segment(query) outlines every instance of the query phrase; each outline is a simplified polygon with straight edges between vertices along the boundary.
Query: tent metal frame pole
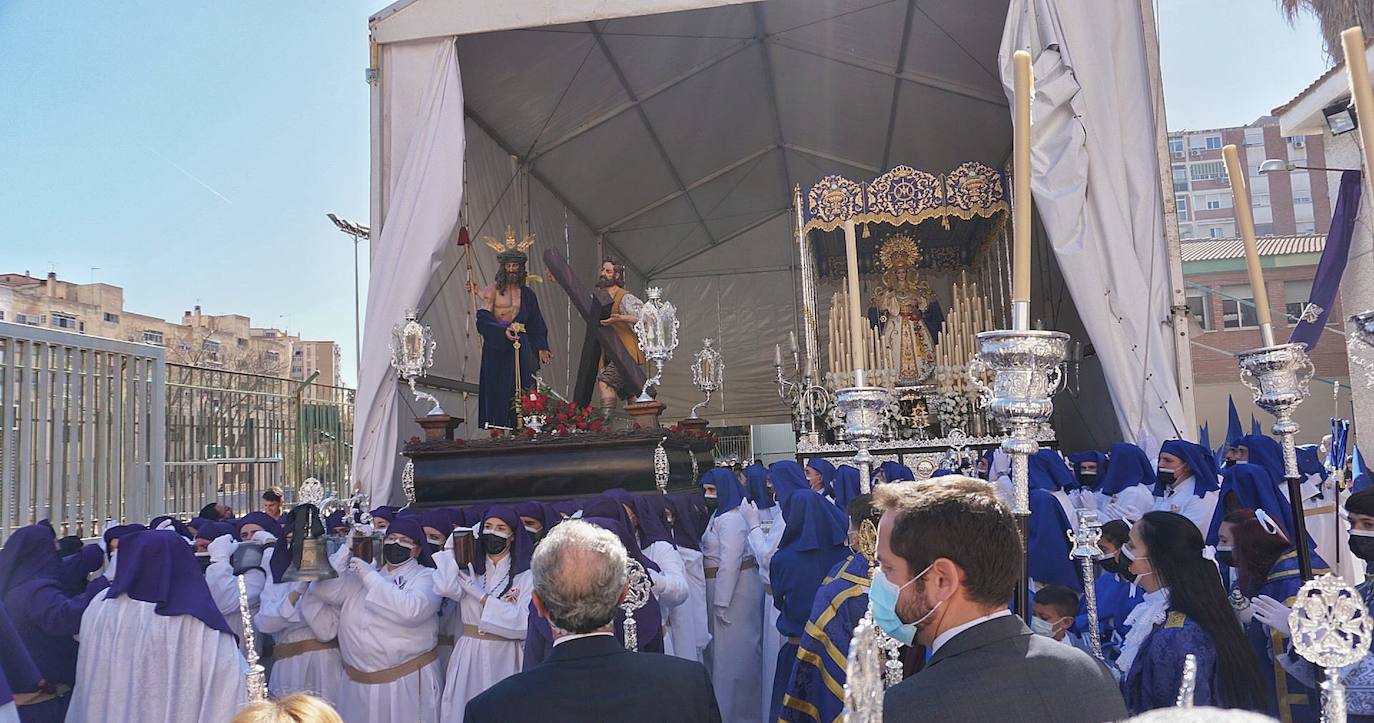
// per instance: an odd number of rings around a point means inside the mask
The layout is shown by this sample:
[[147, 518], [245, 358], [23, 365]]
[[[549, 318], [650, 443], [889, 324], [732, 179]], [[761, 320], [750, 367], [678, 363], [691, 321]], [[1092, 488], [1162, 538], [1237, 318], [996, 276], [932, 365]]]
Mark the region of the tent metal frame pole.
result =
[[[752, 11], [767, 91], [766, 96], [769, 105], [776, 146], [780, 148], [785, 145], [777, 87], [771, 48], [764, 40], [768, 37], [761, 4], [753, 4]], [[790, 194], [793, 181], [785, 152], [782, 156], [783, 184], [784, 195]]]
[[[894, 74], [891, 102], [883, 153], [881, 167], [890, 168], [892, 145], [894, 136], [902, 85], [902, 80]], [[897, 71], [900, 72], [905, 66], [909, 50], [910, 30], [916, 10], [916, 3], [912, 0], [907, 5], [898, 52]]]
[[725, 175], [746, 165], [775, 150], [780, 150], [780, 146], [776, 144], [771, 144], [756, 151], [710, 173], [688, 184], [685, 189], [674, 191], [637, 209], [597, 230], [598, 233], [615, 232], [618, 227], [670, 202]]
[[777, 210], [723, 237], [715, 243], [692, 252], [686, 256], [650, 270], [647, 279], [658, 278], [658, 275], [689, 261], [698, 256], [721, 246], [775, 219], [781, 215], [789, 213], [792, 209], [790, 207]]

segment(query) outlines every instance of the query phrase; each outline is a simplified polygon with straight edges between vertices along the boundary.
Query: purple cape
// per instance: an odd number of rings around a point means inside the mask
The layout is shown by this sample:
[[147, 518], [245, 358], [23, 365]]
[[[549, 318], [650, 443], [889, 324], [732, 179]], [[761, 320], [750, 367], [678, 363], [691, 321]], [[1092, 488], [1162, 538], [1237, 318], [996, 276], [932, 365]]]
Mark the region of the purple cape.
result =
[[175, 532], [150, 530], [131, 534], [121, 540], [119, 552], [120, 558], [115, 578], [106, 595], [110, 600], [125, 594], [133, 599], [154, 604], [156, 614], [171, 617], [190, 614], [211, 628], [232, 635], [232, 630], [214, 602], [191, 548]]

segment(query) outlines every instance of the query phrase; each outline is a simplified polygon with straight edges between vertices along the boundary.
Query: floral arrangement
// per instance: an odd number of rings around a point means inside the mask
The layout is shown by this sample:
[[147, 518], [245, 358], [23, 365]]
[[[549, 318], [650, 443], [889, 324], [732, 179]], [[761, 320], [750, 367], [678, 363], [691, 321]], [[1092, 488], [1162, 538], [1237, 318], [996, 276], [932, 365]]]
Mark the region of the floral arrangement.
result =
[[713, 447], [718, 439], [715, 435], [702, 429], [689, 428], [679, 423], [669, 428], [669, 431], [689, 438], [698, 439], [709, 442]]
[[[523, 420], [525, 427], [522, 432], [528, 439], [543, 434], [561, 436], [586, 432], [606, 432], [605, 421], [595, 416], [591, 407], [582, 407], [555, 397], [546, 387], [527, 389], [514, 397], [512, 410]], [[492, 438], [500, 437], [499, 430], [493, 430]]]
[[965, 400], [961, 395], [946, 392], [935, 395], [933, 401], [933, 411], [943, 428], [950, 429], [962, 426], [966, 417]]

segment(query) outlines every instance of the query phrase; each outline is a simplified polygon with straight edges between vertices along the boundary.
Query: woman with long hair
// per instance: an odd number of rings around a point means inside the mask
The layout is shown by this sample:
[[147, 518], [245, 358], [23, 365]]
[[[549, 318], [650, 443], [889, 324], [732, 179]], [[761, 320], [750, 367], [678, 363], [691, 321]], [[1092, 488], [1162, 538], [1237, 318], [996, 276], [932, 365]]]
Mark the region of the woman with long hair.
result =
[[[1304, 581], [1300, 574], [1296, 552], [1286, 533], [1277, 521], [1262, 509], [1236, 509], [1225, 516], [1218, 530], [1218, 560], [1236, 570], [1236, 590], [1247, 600], [1263, 596], [1290, 607]], [[1236, 611], [1262, 671], [1269, 700], [1268, 712], [1284, 720], [1315, 720], [1318, 716], [1318, 697], [1298, 680], [1286, 674], [1281, 667], [1281, 658], [1287, 649], [1288, 635], [1265, 627], [1260, 620], [1254, 618], [1252, 605]], [[1329, 572], [1324, 561], [1314, 554], [1312, 561], [1314, 575]], [[1241, 463], [1231, 469], [1237, 470], [1254, 465]]]
[[1214, 563], [1203, 557], [1203, 535], [1189, 518], [1173, 512], [1155, 511], [1145, 514], [1131, 529], [1130, 540], [1121, 550], [1123, 564], [1129, 561], [1126, 576], [1135, 580], [1146, 593], [1144, 601], [1133, 610], [1126, 622], [1131, 626], [1116, 664], [1123, 674], [1122, 688], [1127, 707], [1134, 713], [1175, 705], [1186, 655], [1193, 654], [1197, 662], [1196, 705], [1266, 710], [1262, 679], [1243, 631], [1233, 612]]

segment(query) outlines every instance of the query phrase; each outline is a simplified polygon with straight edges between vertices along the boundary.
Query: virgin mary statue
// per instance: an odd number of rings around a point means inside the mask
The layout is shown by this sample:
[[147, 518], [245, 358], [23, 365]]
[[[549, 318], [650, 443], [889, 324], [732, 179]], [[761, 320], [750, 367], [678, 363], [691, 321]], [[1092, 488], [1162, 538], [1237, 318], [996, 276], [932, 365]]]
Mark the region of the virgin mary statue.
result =
[[945, 316], [931, 288], [917, 270], [921, 255], [917, 241], [909, 236], [898, 234], [887, 239], [879, 249], [879, 261], [883, 270], [881, 283], [874, 291], [868, 313], [870, 323], [878, 330], [883, 367], [895, 373], [898, 385], [908, 385], [922, 382], [931, 374], [934, 365], [936, 337]]

